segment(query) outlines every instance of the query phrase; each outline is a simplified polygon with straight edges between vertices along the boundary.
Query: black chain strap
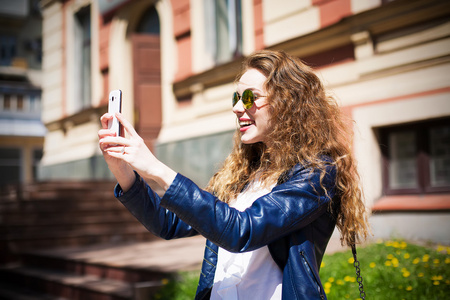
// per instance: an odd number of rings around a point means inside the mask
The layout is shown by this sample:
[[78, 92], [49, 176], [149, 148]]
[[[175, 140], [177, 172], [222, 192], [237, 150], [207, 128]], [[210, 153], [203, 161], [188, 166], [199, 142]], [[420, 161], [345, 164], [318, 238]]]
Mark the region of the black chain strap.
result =
[[356, 247], [354, 244], [350, 247], [352, 247], [352, 252], [354, 260], [354, 262], [353, 264], [356, 270], [356, 279], [358, 283], [359, 287], [360, 297], [361, 299], [365, 300], [366, 295], [364, 290], [363, 283], [363, 279], [360, 273], [360, 263], [357, 259]]

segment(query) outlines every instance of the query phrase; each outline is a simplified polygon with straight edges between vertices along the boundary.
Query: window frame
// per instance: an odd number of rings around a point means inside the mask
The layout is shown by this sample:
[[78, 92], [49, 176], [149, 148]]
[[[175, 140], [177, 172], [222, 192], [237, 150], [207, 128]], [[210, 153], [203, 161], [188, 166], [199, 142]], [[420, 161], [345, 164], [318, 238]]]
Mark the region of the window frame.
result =
[[[450, 124], [450, 118], [444, 118], [424, 121], [408, 124], [397, 125], [379, 128], [380, 144], [380, 148], [382, 156], [382, 177], [383, 195], [390, 195], [423, 194], [446, 193], [450, 193], [450, 184], [446, 186], [435, 187], [431, 186], [430, 161], [430, 143], [426, 140], [429, 140], [429, 129], [438, 126]], [[417, 172], [417, 188], [392, 188], [389, 184], [389, 169], [390, 165], [389, 148], [389, 134], [396, 132], [403, 132], [406, 131], [414, 131], [417, 137], [416, 144], [416, 152], [415, 157]]]

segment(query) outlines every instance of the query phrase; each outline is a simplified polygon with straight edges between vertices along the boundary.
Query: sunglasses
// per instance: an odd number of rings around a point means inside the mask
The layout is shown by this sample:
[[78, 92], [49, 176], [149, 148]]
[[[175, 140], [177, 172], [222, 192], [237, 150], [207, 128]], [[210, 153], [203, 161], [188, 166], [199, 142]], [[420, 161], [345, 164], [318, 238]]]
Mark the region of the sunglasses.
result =
[[243, 92], [242, 96], [241, 96], [236, 92], [234, 92], [232, 102], [233, 107], [235, 106], [240, 99], [242, 99], [243, 105], [245, 109], [250, 109], [253, 105], [255, 101], [256, 100], [261, 97], [267, 97], [265, 96], [258, 96], [254, 94], [252, 90], [248, 89]]

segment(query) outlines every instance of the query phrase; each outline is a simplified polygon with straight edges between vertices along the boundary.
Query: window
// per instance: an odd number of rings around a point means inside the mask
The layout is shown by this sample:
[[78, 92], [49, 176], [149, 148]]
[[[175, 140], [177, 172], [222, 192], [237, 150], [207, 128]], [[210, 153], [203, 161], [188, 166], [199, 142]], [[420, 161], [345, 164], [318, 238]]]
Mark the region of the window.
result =
[[4, 94], [3, 99], [3, 109], [6, 110], [11, 110], [12, 106], [11, 99], [11, 95], [9, 94]]
[[241, 8], [241, 0], [204, 0], [206, 33], [206, 50], [214, 64], [221, 64], [232, 60], [237, 57], [242, 55], [242, 31]]
[[20, 182], [21, 174], [21, 150], [18, 148], [0, 148], [0, 185]]
[[418, 194], [442, 192], [450, 192], [450, 118], [443, 119], [380, 129], [380, 133], [384, 165], [383, 172], [383, 183], [385, 194], [389, 195], [404, 194]]
[[75, 65], [75, 99], [77, 99], [76, 108], [79, 109], [90, 106], [91, 90], [91, 19], [90, 6], [82, 8], [75, 16], [74, 25], [74, 43], [75, 47], [74, 51], [75, 59], [74, 57]]
[[17, 44], [16, 37], [12, 36], [0, 35], [0, 65], [3, 66], [10, 66], [13, 59], [16, 55], [17, 49]]

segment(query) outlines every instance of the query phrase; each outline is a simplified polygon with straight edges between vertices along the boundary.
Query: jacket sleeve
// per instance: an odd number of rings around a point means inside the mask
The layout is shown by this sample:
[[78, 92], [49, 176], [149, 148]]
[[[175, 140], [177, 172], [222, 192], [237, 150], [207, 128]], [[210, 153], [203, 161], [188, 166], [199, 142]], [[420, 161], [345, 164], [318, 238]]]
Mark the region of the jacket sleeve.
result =
[[172, 212], [160, 206], [160, 202], [161, 198], [156, 194], [140, 176], [136, 173], [136, 178], [134, 183], [130, 189], [125, 193], [121, 189], [120, 185], [116, 185], [114, 192], [115, 195], [118, 199], [146, 228], [148, 230], [157, 236], [166, 239], [172, 239], [193, 236], [198, 234], [194, 229], [179, 218]]
[[315, 220], [327, 211], [329, 203], [334, 195], [335, 169], [329, 167], [322, 181], [325, 191], [320, 184], [320, 172], [296, 166], [290, 179], [274, 188], [271, 192], [255, 200], [252, 206], [242, 212], [230, 207], [225, 203], [196, 186], [192, 181], [179, 174], [177, 176], [161, 200], [161, 205], [179, 216], [183, 220], [205, 237], [224, 249], [233, 252], [242, 252], [255, 250], [297, 230], [301, 229]]

